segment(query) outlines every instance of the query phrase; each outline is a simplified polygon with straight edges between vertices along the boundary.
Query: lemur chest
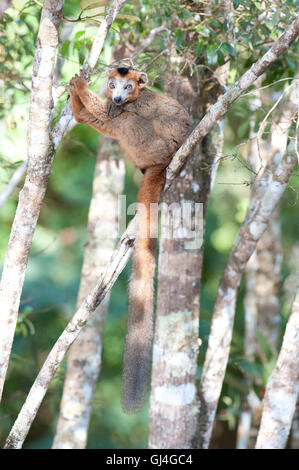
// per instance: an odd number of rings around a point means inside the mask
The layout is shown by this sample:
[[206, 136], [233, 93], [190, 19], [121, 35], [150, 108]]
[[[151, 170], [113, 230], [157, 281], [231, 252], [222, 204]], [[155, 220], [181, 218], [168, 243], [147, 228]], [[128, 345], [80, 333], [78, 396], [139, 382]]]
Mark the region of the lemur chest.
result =
[[161, 129], [152, 122], [132, 112], [126, 112], [122, 114], [122, 119], [115, 118], [115, 137], [118, 141], [121, 147], [125, 152], [133, 161], [138, 168], [145, 168], [154, 164], [163, 163], [167, 164], [171, 158], [176, 149], [173, 145], [171, 145]]

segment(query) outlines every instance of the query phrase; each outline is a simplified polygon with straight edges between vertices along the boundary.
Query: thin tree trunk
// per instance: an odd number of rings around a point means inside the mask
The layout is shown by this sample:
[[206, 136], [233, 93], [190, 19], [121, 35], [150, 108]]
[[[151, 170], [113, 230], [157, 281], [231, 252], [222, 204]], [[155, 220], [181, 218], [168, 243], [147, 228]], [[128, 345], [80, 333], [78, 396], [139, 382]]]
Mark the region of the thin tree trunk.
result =
[[208, 448], [227, 363], [229, 354], [235, 310], [236, 299], [241, 277], [248, 261], [255, 249], [258, 241], [264, 233], [272, 213], [279, 202], [296, 163], [294, 145], [290, 148], [274, 174], [271, 162], [266, 166], [262, 179], [255, 184], [245, 219], [241, 227], [219, 286], [212, 320], [210, 336], [199, 389], [200, 401], [200, 414], [199, 421], [200, 435], [200, 447]]
[[[97, 308], [77, 339], [71, 347], [67, 365], [67, 370], [56, 433], [52, 448], [77, 449], [85, 448], [87, 439], [89, 421], [95, 388], [101, 365], [102, 337], [110, 296], [108, 293], [101, 305]], [[118, 196], [123, 192], [124, 178], [124, 162], [120, 157], [121, 152], [116, 141], [104, 136], [101, 136], [96, 163], [92, 197], [89, 211], [88, 224], [88, 237], [82, 270], [80, 287], [77, 305], [79, 306], [94, 286], [98, 278], [103, 272], [112, 255], [117, 235], [117, 212]]]
[[58, 29], [62, 16], [63, 0], [45, 0], [42, 12], [33, 67], [32, 87], [28, 131], [28, 171], [23, 188], [19, 196], [19, 201], [11, 233], [0, 286], [0, 321], [1, 325], [0, 336], [0, 400], [1, 398], [16, 325], [20, 298], [32, 239], [49, 178], [51, 165], [50, 158], [51, 150], [50, 121], [52, 101], [52, 92], [53, 76], [58, 40]]
[[[99, 280], [95, 288], [90, 293], [75, 314], [53, 347], [34, 383], [7, 440], [6, 448], [20, 448], [28, 432], [45, 394], [49, 384], [69, 347], [77, 337], [90, 316], [99, 305], [125, 266], [132, 252], [132, 247], [134, 243], [138, 221], [136, 216], [131, 222], [122, 237], [117, 248], [114, 252], [105, 273]], [[262, 74], [275, 60], [278, 56], [284, 52], [295, 39], [299, 32], [299, 17], [263, 57], [244, 74], [237, 83], [220, 98], [216, 104], [211, 106], [208, 112], [185, 142], [177, 152], [168, 168], [167, 181], [164, 191], [166, 191], [181, 169], [194, 147], [211, 129], [219, 119], [223, 117], [233, 102], [254, 82], [258, 75]], [[56, 136], [57, 140], [64, 127], [62, 122], [56, 127]], [[258, 222], [256, 229], [263, 228]]]
[[[267, 229], [263, 236], [257, 245], [256, 254], [257, 267], [256, 274], [256, 294], [258, 315], [257, 320], [257, 327], [266, 338], [273, 352], [277, 353], [280, 325], [279, 286], [281, 273], [282, 255], [282, 250], [280, 236], [280, 212], [278, 207], [271, 218]], [[264, 151], [263, 160], [267, 164], [267, 155], [274, 156], [274, 164], [278, 164], [286, 150], [289, 130], [295, 117], [299, 104], [299, 74], [295, 78], [288, 97], [282, 105], [278, 119], [274, 121], [271, 127], [270, 138], [268, 144], [269, 152]]]
[[[253, 361], [257, 349], [256, 338], [257, 329], [262, 333], [268, 342], [274, 354], [277, 352], [277, 343], [279, 335], [280, 317], [279, 310], [279, 286], [281, 274], [282, 252], [280, 237], [280, 214], [278, 205], [270, 220], [268, 227], [258, 243], [255, 251], [250, 259], [246, 268], [246, 295], [244, 300], [245, 316], [245, 356], [249, 361]], [[265, 165], [271, 156], [278, 164], [286, 150], [288, 134], [299, 104], [298, 92], [299, 88], [298, 80], [293, 83], [288, 97], [282, 105], [278, 119], [273, 121], [268, 141], [258, 145], [256, 140], [252, 140], [250, 146], [249, 161], [255, 172], [259, 170], [261, 164]], [[237, 448], [253, 448], [256, 440], [261, 414], [261, 401], [255, 400], [255, 405], [259, 402], [258, 408], [251, 409], [249, 396], [244, 399], [243, 410], [241, 414], [238, 431]], [[266, 96], [259, 92], [260, 98], [266, 100]], [[247, 378], [249, 389], [251, 386], [251, 379]]]
[[[5, 378], [16, 325], [20, 300], [33, 234], [36, 226], [51, 170], [52, 163], [59, 144], [69, 125], [73, 115], [70, 100], [66, 105], [62, 112], [58, 121], [50, 135], [50, 120], [52, 101], [52, 91], [54, 64], [58, 42], [58, 33], [57, 29], [61, 19], [63, 0], [46, 0], [43, 7], [35, 57], [33, 71], [31, 102], [28, 133], [28, 171], [23, 190], [20, 193], [18, 205], [12, 228], [0, 285], [0, 318], [2, 327], [0, 331], [0, 400], [2, 395]], [[101, 51], [106, 36], [125, 0], [114, 0], [99, 28], [91, 49], [89, 57], [83, 67], [85, 75], [89, 77]]]
[[263, 408], [261, 424], [255, 449], [283, 449], [285, 447], [291, 426], [294, 413], [299, 392], [299, 291], [299, 284], [296, 294], [284, 336], [283, 342], [276, 365], [267, 383], [265, 396], [263, 402]]
[[[70, 349], [60, 411], [53, 448], [85, 448], [87, 440], [89, 422], [95, 388], [101, 365], [102, 343], [102, 335], [106, 320], [110, 294], [108, 293], [103, 302], [96, 310], [94, 315], [90, 319], [80, 335]], [[91, 288], [95, 285], [99, 275], [103, 273], [112, 255], [118, 233], [118, 196], [123, 192], [125, 167], [119, 146], [115, 140], [102, 135], [100, 139], [93, 188], [93, 193], [90, 206], [88, 224], [88, 237], [81, 277], [81, 282], [77, 305], [79, 307]], [[118, 62], [131, 53], [126, 46], [120, 44], [115, 48], [113, 59]], [[102, 95], [102, 89], [98, 93]]]
[[25, 160], [15, 171], [12, 176], [6, 188], [0, 195], [0, 208], [4, 205], [17, 186], [22, 180], [23, 179], [27, 169], [27, 160]]

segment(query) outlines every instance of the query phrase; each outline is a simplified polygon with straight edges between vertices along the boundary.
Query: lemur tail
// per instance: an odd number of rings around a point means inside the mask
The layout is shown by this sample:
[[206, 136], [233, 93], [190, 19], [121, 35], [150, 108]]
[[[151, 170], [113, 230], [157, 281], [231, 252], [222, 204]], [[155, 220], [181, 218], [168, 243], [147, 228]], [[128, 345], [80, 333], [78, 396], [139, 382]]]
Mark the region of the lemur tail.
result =
[[132, 276], [129, 291], [129, 313], [123, 363], [123, 380], [122, 403], [124, 410], [128, 412], [134, 412], [139, 410], [146, 397], [149, 378], [153, 335], [153, 309], [154, 297], [153, 284], [155, 269], [155, 256], [158, 227], [158, 217], [155, 213], [150, 217], [150, 206], [152, 202], [157, 204], [151, 208], [158, 207], [165, 181], [166, 171], [164, 165], [156, 165], [147, 169], [139, 191], [139, 203], [143, 204], [139, 210], [139, 228], [134, 250]]

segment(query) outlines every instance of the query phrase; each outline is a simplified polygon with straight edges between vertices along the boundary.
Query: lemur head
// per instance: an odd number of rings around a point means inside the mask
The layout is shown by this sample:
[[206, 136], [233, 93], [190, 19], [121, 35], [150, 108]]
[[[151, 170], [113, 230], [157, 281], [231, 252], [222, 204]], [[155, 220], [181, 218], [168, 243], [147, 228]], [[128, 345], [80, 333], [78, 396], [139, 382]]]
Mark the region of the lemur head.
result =
[[140, 90], [145, 87], [147, 81], [147, 77], [146, 73], [137, 71], [130, 68], [124, 67], [120, 67], [118, 68], [114, 68], [108, 69], [107, 74], [108, 78], [106, 95], [117, 105], [121, 105], [127, 102], [135, 101], [138, 97]]

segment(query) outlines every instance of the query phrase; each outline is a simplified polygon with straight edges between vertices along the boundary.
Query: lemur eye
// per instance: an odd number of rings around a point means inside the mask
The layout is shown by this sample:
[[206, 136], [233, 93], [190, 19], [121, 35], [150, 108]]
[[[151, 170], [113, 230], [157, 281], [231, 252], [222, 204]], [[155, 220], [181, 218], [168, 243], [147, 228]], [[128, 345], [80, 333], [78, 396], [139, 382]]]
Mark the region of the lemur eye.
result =
[[127, 84], [129, 85], [126, 85], [125, 89], [129, 89], [128, 90], [132, 89], [132, 85], [131, 84]]
[[110, 81], [109, 86], [110, 89], [114, 89], [115, 87], [115, 85], [111, 82]]

